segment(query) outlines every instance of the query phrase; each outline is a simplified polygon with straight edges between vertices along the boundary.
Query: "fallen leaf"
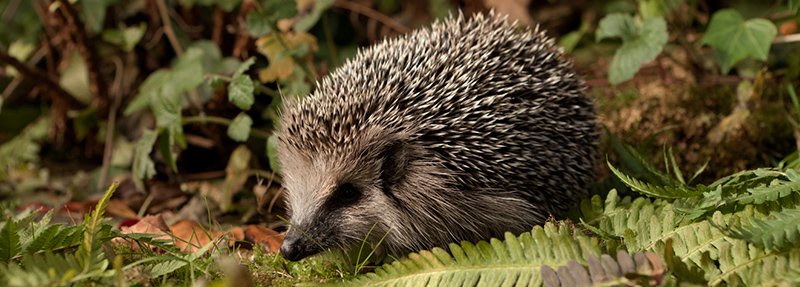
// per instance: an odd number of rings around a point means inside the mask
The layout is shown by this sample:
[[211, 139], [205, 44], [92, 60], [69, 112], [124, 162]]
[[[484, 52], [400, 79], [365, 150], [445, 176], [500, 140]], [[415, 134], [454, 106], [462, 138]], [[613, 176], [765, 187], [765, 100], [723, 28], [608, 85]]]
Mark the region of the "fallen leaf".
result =
[[[164, 221], [161, 214], [156, 215], [147, 215], [131, 226], [124, 226], [120, 227], [120, 232], [123, 234], [137, 233], [163, 235], [153, 239], [162, 240], [169, 240], [172, 238], [167, 233], [169, 228]], [[139, 244], [130, 240], [122, 238], [114, 238], [111, 243], [118, 244], [126, 244], [133, 250], [138, 250]], [[158, 250], [154, 246], [144, 245], [147, 246], [154, 251]]]
[[278, 252], [279, 250], [285, 235], [284, 233], [280, 233], [271, 229], [264, 227], [256, 225], [248, 225], [245, 231], [245, 238], [249, 241], [262, 247], [263, 250], [271, 252]]
[[191, 220], [181, 220], [174, 224], [170, 228], [175, 239], [174, 245], [187, 252], [194, 252], [203, 247], [223, 234], [222, 232], [216, 231], [212, 231]]
[[106, 208], [106, 212], [111, 215], [126, 218], [137, 218], [136, 212], [134, 211], [123, 202], [120, 199], [112, 198], [108, 203]]

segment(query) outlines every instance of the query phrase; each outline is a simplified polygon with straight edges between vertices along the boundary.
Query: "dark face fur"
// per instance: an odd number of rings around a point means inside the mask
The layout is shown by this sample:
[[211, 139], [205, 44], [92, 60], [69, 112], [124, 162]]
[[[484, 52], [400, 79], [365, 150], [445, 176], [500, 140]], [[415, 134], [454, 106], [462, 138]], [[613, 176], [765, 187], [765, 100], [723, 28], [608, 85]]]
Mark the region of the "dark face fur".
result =
[[[314, 241], [318, 242], [324, 249], [333, 248], [346, 249], [365, 240], [373, 242], [382, 237], [391, 228], [384, 220], [395, 216], [396, 205], [389, 194], [389, 186], [399, 179], [404, 162], [401, 140], [378, 130], [374, 130], [362, 134], [359, 138], [333, 145], [301, 148], [284, 143], [278, 145], [280, 160], [284, 176], [284, 185], [287, 190], [287, 201], [290, 212], [290, 221], [296, 228], [289, 228], [281, 248], [281, 253], [287, 259], [295, 261], [323, 251]], [[368, 239], [367, 233], [375, 225]]]

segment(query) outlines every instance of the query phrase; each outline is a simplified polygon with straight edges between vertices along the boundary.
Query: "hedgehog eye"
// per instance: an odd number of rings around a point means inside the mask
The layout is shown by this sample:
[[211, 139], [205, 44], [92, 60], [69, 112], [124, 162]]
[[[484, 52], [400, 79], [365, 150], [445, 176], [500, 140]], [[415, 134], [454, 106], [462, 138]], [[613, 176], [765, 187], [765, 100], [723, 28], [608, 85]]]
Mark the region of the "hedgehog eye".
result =
[[342, 201], [346, 201], [347, 202], [352, 201], [358, 198], [360, 194], [359, 190], [352, 185], [352, 184], [347, 183], [340, 186], [338, 191], [339, 197]]

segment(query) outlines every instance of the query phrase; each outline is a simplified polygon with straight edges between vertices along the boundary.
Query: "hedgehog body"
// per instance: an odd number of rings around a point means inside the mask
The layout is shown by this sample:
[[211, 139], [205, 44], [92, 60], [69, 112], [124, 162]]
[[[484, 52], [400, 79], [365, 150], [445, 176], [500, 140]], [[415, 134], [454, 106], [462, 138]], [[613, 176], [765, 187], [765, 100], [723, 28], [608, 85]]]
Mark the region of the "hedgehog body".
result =
[[364, 50], [325, 79], [309, 97], [286, 104], [278, 137], [278, 154], [292, 227], [287, 233], [280, 252], [289, 260], [298, 260], [322, 251], [308, 236], [326, 248], [350, 248], [364, 241], [374, 245], [386, 234], [382, 247], [395, 254], [415, 251], [465, 240], [474, 242], [502, 236], [506, 232], [521, 233], [574, 205], [581, 199], [594, 176], [598, 135], [594, 109], [569, 61], [562, 59], [560, 49], [538, 29], [519, 30], [506, 20], [490, 13], [466, 20], [461, 14], [407, 35], [385, 41]]

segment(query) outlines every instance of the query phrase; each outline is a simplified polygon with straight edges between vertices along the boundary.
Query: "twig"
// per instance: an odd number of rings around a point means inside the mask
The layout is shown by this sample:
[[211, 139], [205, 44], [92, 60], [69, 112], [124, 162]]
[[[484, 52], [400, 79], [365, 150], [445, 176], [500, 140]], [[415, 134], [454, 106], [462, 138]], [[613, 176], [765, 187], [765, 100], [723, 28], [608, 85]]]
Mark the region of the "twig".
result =
[[[166, 35], [178, 57], [183, 57], [184, 52], [178, 41], [171, 24], [168, 13], [168, 10], [164, 1], [165, 0], [156, 0], [157, 5], [163, 26], [165, 30]], [[63, 1], [65, 0], [58, 0]]]
[[336, 0], [333, 5], [334, 6], [340, 8], [346, 9], [366, 16], [374, 19], [391, 28], [400, 33], [406, 33], [411, 30], [395, 20], [381, 13], [366, 6], [353, 2], [345, 0]]
[[[178, 57], [183, 57], [184, 52], [178, 41], [172, 26], [169, 16], [169, 12], [164, 0], [156, 0], [156, 1], [163, 26], [165, 30], [164, 32], [171, 44]], [[189, 100], [193, 105], [193, 111], [195, 115], [202, 114], [202, 104], [199, 95], [196, 88], [191, 88]], [[63, 1], [65, 0], [58, 0]]]
[[[185, 117], [181, 120], [182, 125], [186, 125], [194, 123], [214, 123], [229, 126], [234, 122], [229, 119], [221, 117], [211, 116], [195, 116], [193, 117]], [[251, 128], [250, 133], [251, 136], [259, 137], [260, 138], [267, 139], [272, 135], [266, 132], [254, 129]]]
[[74, 7], [68, 0], [57, 0], [61, 5], [61, 9], [67, 22], [67, 26], [73, 30], [73, 34], [86, 63], [89, 74], [90, 88], [94, 94], [93, 101], [94, 108], [97, 108], [99, 114], [103, 115], [108, 113], [108, 107], [109, 95], [107, 86], [100, 73], [98, 55], [94, 46], [89, 43], [84, 24], [80, 20]]
[[0, 62], [5, 62], [13, 67], [24, 76], [29, 77], [34, 82], [42, 85], [52, 92], [56, 98], [63, 100], [71, 108], [77, 108], [83, 105], [74, 98], [59, 85], [57, 79], [44, 71], [31, 67], [30, 67], [9, 55], [5, 49], [0, 48]]
[[113, 143], [115, 127], [116, 115], [121, 103], [123, 74], [124, 70], [122, 61], [117, 57], [112, 57], [116, 68], [116, 73], [114, 81], [112, 84], [114, 97], [114, 101], [109, 112], [108, 123], [105, 142], [104, 153], [101, 171], [97, 185], [97, 189], [100, 190], [104, 187], [110, 164], [111, 157], [113, 152]]

